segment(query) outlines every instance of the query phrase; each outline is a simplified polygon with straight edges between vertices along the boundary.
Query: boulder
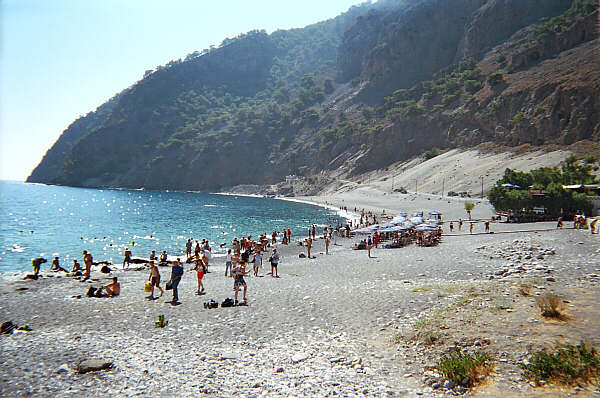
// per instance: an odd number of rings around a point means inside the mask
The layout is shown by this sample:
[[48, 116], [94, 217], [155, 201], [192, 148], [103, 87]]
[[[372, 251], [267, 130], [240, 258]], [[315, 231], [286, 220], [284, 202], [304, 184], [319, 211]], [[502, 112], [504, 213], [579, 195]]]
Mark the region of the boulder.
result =
[[113, 368], [113, 363], [107, 361], [96, 359], [89, 359], [87, 360], [83, 360], [78, 364], [77, 369], [78, 373], [83, 374], [90, 372], [104, 370], [108, 370]]

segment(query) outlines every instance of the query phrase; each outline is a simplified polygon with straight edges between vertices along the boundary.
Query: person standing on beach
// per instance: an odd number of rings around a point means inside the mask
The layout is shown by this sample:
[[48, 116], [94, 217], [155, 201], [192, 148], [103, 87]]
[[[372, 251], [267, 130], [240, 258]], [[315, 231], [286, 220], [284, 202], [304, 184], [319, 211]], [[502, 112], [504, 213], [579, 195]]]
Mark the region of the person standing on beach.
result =
[[250, 270], [246, 271], [245, 269], [244, 262], [234, 268], [232, 271], [232, 275], [234, 279], [234, 305], [238, 305], [238, 293], [241, 286], [243, 289], [243, 302], [245, 303], [246, 301], [247, 285], [243, 277], [250, 272]]
[[259, 268], [262, 264], [262, 255], [260, 251], [257, 251], [253, 258], [253, 264], [254, 276], [257, 277], [258, 275]]
[[44, 258], [40, 257], [36, 258], [35, 257], [32, 261], [32, 265], [35, 278], [36, 277], [37, 277], [39, 273], [41, 264], [45, 263], [48, 261]]
[[272, 254], [270, 258], [271, 268], [271, 273], [272, 277], [277, 277], [278, 279], [278, 269], [277, 269], [280, 258], [276, 248], [274, 248]]
[[370, 259], [371, 257], [372, 242], [371, 235], [369, 235], [367, 240], [367, 244], [368, 256]]
[[485, 227], [485, 232], [488, 233], [490, 232], [490, 221], [487, 221], [484, 223]]
[[179, 299], [178, 298], [178, 285], [184, 272], [184, 270], [180, 262], [179, 257], [173, 264], [171, 274], [171, 284], [173, 292], [173, 297], [172, 302], [173, 304], [178, 303]]
[[291, 244], [291, 231], [289, 227], [287, 230], [288, 240]]
[[154, 287], [158, 288], [160, 292], [160, 296], [158, 297], [161, 297], [164, 293], [163, 289], [159, 286], [160, 282], [160, 274], [158, 268], [152, 260], [150, 263], [150, 272], [149, 279], [151, 286], [150, 296], [146, 297], [151, 300], [155, 299], [154, 298]]
[[462, 231], [462, 227], [463, 223], [462, 219], [459, 219], [458, 230], [461, 231]]
[[194, 255], [197, 256], [199, 255], [200, 251], [200, 245], [198, 241], [196, 240], [195, 242]]
[[316, 226], [314, 223], [312, 226], [312, 238], [315, 239], [316, 235]]
[[375, 248], [378, 248], [379, 239], [380, 237], [379, 238], [379, 233], [376, 231], [374, 235], [374, 242], [373, 242], [375, 246]]
[[451, 221], [449, 225], [450, 232], [452, 233], [454, 228], [454, 225], [452, 221]]
[[204, 288], [202, 280], [207, 270], [206, 264], [205, 262], [204, 251], [202, 251], [202, 257], [200, 257], [196, 256], [195, 265], [195, 269], [197, 273], [197, 282], [198, 284], [197, 295], [201, 295], [205, 294], [204, 292]]
[[191, 256], [192, 248], [192, 239], [190, 238], [189, 237], [186, 243], [186, 257], [188, 260]]
[[474, 233], [473, 232], [473, 227], [474, 223], [472, 221], [470, 224], [470, 234]]
[[313, 242], [312, 238], [309, 237], [306, 241], [307, 252], [307, 256], [309, 259], [312, 258], [311, 255], [312, 242]]
[[124, 252], [123, 270], [125, 270], [125, 264], [127, 264], [127, 268], [129, 268], [130, 263], [132, 254], [131, 250], [127, 247]]
[[325, 254], [327, 255], [329, 254], [328, 250], [329, 251], [330, 240], [329, 236], [326, 236], [325, 239], [325, 247], [326, 251]]
[[85, 250], [81, 253], [83, 253], [83, 259], [85, 268], [84, 275], [84, 279], [88, 279], [90, 277], [92, 264], [93, 263], [93, 259], [92, 255]]
[[227, 251], [226, 260], [225, 267], [226, 265], [225, 274], [226, 278], [228, 275], [228, 270], [231, 276], [232, 262], [232, 258], [231, 249], [228, 249]]

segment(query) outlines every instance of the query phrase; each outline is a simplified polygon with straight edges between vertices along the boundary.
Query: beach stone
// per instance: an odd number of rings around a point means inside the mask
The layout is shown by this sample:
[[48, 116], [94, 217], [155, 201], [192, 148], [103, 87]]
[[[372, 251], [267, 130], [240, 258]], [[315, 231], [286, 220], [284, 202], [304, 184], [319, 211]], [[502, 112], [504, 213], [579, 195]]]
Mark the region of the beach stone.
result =
[[291, 357], [293, 363], [297, 363], [306, 360], [308, 357], [308, 355], [303, 353], [298, 353], [294, 355]]
[[69, 373], [71, 370], [67, 364], [63, 364], [57, 369], [57, 373]]
[[102, 360], [94, 359], [90, 359], [88, 360], [84, 360], [80, 362], [77, 368], [78, 372], [82, 374], [94, 371], [104, 370], [108, 370], [113, 367], [113, 363]]
[[8, 334], [12, 333], [13, 329], [15, 329], [17, 325], [13, 324], [13, 322], [11, 321], [6, 321], [5, 323], [4, 321], [0, 327], [0, 333], [3, 334]]

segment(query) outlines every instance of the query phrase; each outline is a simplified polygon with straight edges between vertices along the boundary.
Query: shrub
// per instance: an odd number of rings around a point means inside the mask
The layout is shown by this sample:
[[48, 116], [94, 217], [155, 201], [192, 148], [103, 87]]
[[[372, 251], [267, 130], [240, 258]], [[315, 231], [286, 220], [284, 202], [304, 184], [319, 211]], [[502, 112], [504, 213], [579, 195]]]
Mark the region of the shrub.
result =
[[436, 148], [432, 148], [424, 153], [425, 159], [429, 160], [439, 155], [440, 153], [440, 151]]
[[158, 315], [158, 319], [156, 323], [155, 321], [155, 327], [159, 328], [163, 328], [167, 326], [168, 325], [168, 321], [165, 321], [165, 317], [162, 313], [161, 315]]
[[562, 306], [562, 300], [558, 295], [547, 293], [537, 298], [536, 299], [536, 303], [541, 312], [541, 315], [548, 318], [554, 318], [562, 320], [565, 319], [565, 315], [561, 312]]
[[573, 384], [590, 383], [598, 380], [600, 375], [600, 357], [594, 347], [589, 347], [583, 342], [577, 345], [568, 344], [564, 345], [557, 344], [555, 353], [549, 352], [542, 350], [534, 353], [527, 362], [519, 364], [525, 378], [538, 382], [542, 381], [553, 382], [561, 384]]
[[518, 113], [514, 115], [510, 122], [511, 125], [514, 126], [518, 124], [523, 120], [526, 118], [525, 113], [523, 112], [518, 112]]
[[492, 86], [495, 86], [503, 82], [504, 78], [504, 73], [500, 71], [488, 75], [487, 79], [488, 83]]
[[489, 355], [484, 353], [477, 353], [473, 356], [466, 354], [462, 354], [458, 352], [451, 352], [440, 360], [437, 366], [437, 370], [445, 377], [457, 385], [461, 385], [465, 387], [470, 387], [479, 382], [489, 375], [493, 368], [493, 361]]

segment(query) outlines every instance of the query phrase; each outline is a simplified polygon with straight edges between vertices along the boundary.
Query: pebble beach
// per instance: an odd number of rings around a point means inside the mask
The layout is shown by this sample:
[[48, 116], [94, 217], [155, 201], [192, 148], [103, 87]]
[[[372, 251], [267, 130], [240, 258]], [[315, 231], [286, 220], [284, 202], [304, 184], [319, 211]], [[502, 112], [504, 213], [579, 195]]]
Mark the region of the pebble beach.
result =
[[[258, 277], [247, 276], [249, 306], [203, 309], [203, 303], [211, 299], [221, 302], [228, 297], [233, 298], [233, 279], [224, 276], [224, 259], [216, 258], [204, 280], [207, 295], [196, 296], [196, 278], [188, 263], [179, 289], [180, 305], [171, 306], [169, 290], [160, 299], [148, 301], [143, 286], [148, 277], [147, 269], [122, 271], [118, 263], [109, 276], [94, 272], [91, 281], [83, 282], [55, 274], [35, 281], [0, 280], [0, 320], [29, 325], [32, 331], [0, 336], [0, 396], [358, 396], [429, 396], [460, 395], [466, 391], [433, 388], [424, 383], [425, 370], [418, 358], [424, 347], [398, 344], [397, 334], [448, 299], [415, 292], [419, 287], [446, 284], [476, 284], [534, 278], [546, 289], [576, 287], [598, 291], [600, 255], [598, 235], [570, 229], [554, 230], [554, 223], [518, 224], [492, 223], [492, 234], [481, 234], [483, 226], [478, 224], [472, 236], [465, 231], [444, 236], [439, 246], [373, 250], [373, 258], [368, 258], [366, 251], [352, 251], [351, 246], [357, 239], [340, 238], [325, 256], [323, 240], [318, 239], [313, 247], [314, 259], [298, 258], [303, 248], [295, 244], [280, 245], [279, 279], [271, 277], [266, 259]], [[302, 199], [324, 204], [363, 208], [377, 212], [439, 210], [446, 220], [466, 218], [462, 201], [425, 195], [382, 194], [371, 190], [340, 196], [307, 197]], [[115, 275], [121, 282], [121, 296], [114, 298], [85, 298], [87, 287], [105, 285]], [[112, 369], [82, 374], [76, 372], [79, 362], [93, 358], [111, 363]], [[473, 219], [489, 218], [492, 214], [488, 202], [480, 202], [473, 211]], [[506, 386], [534, 397], [539, 392], [525, 382]], [[154, 327], [158, 316], [162, 314], [169, 323], [165, 328]], [[163, 282], [169, 278], [170, 269], [160, 267]], [[599, 344], [597, 333], [591, 340]]]

